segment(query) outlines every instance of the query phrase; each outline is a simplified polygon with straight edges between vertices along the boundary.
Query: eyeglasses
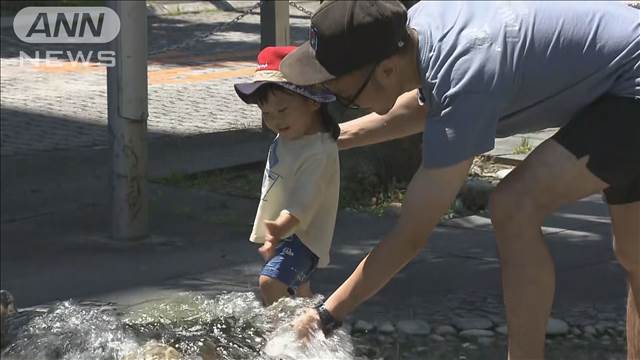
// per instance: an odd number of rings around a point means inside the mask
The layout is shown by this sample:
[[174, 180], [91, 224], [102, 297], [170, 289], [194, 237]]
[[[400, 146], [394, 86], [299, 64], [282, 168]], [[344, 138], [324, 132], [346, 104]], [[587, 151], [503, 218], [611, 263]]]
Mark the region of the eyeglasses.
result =
[[359, 105], [355, 104], [355, 102], [367, 86], [371, 79], [378, 65], [379, 64], [375, 64], [371, 69], [368, 74], [364, 81], [354, 95], [349, 98], [345, 98], [335, 94], [336, 99], [340, 104], [349, 109], [357, 110], [361, 108]]

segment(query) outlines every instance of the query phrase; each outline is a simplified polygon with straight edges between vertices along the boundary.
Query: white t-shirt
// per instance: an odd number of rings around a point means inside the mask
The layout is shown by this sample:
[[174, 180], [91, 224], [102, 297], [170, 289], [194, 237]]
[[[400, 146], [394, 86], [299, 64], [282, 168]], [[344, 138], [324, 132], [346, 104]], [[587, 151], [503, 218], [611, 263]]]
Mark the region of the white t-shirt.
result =
[[286, 211], [299, 220], [299, 224], [289, 233], [285, 237], [296, 234], [307, 247], [319, 258], [318, 267], [326, 267], [329, 262], [329, 253], [333, 236], [338, 204], [340, 175], [337, 143], [328, 133], [321, 132], [294, 140], [287, 140], [277, 137], [271, 145], [263, 178], [261, 196], [250, 240], [256, 243], [264, 243], [265, 229], [264, 220], [276, 220], [282, 211]]

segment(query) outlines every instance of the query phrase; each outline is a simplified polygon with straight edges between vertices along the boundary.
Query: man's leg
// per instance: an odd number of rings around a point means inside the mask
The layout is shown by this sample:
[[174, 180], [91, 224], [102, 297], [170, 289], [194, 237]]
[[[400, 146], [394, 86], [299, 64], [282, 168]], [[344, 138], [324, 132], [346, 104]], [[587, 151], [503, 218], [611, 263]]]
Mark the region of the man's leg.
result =
[[628, 276], [629, 288], [627, 314], [627, 333], [628, 359], [640, 359], [640, 316], [638, 312], [640, 308], [640, 201], [627, 204], [610, 206], [610, 213], [612, 218], [612, 222], [614, 237], [614, 250], [618, 260], [621, 265], [626, 271]]
[[522, 164], [515, 169], [501, 182], [492, 196], [490, 205], [492, 221], [495, 229], [499, 254], [501, 259], [502, 280], [509, 332], [509, 356], [510, 360], [521, 359], [540, 359], [544, 357], [544, 341], [547, 321], [549, 316], [554, 295], [555, 277], [553, 261], [541, 234], [541, 227], [545, 216], [561, 205], [574, 201], [604, 189], [608, 185], [592, 174], [586, 167], [587, 157], [579, 159], [553, 139], [549, 139], [533, 151]]
[[635, 360], [640, 359], [640, 308], [636, 304], [638, 300], [638, 296], [636, 294], [634, 302], [634, 295], [632, 292], [631, 288], [629, 288], [627, 303], [626, 329], [627, 333], [627, 360]]

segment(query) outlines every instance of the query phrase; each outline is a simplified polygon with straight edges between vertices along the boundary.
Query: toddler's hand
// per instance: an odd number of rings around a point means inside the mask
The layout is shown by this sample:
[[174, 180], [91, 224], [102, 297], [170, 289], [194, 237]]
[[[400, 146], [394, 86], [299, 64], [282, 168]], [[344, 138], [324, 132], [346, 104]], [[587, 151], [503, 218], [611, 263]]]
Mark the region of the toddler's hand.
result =
[[265, 234], [265, 241], [277, 243], [282, 237], [284, 235], [283, 232], [282, 226], [277, 223], [278, 222], [267, 220], [265, 220], [264, 223], [266, 229]]
[[272, 241], [266, 241], [258, 250], [261, 255], [264, 259], [265, 261], [269, 261], [271, 258], [275, 256], [275, 251], [276, 247]]

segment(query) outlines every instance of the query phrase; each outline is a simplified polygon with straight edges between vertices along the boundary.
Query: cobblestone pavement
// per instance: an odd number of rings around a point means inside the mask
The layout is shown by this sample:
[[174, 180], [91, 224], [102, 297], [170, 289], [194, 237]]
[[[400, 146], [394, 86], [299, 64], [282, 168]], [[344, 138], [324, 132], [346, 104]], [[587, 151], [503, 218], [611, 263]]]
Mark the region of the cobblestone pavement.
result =
[[[102, 50], [98, 48], [62, 48], [58, 45], [35, 48], [20, 43], [14, 36], [11, 29], [3, 29], [0, 64], [1, 118], [1, 143], [0, 152], [2, 156], [22, 155], [53, 150], [102, 147], [108, 144], [107, 125], [106, 67], [96, 64], [86, 66], [76, 62], [54, 61], [47, 65], [42, 62], [26, 61], [21, 62], [18, 56], [21, 50], [34, 57], [36, 50], [69, 50], [76, 56], [76, 50]], [[254, 107], [246, 106], [236, 96], [232, 86], [236, 82], [248, 79], [253, 71], [255, 54], [259, 51], [260, 38], [259, 15], [252, 14], [245, 17], [239, 22], [187, 48], [151, 56], [149, 62], [149, 110], [148, 129], [150, 138], [166, 135], [184, 136], [260, 126], [259, 111]], [[224, 12], [220, 11], [149, 18], [150, 36], [150, 53], [156, 53], [165, 48], [210, 31], [239, 15], [239, 12]], [[291, 8], [291, 41], [302, 42], [305, 38], [309, 19]], [[308, 3], [312, 11], [318, 4]]]

